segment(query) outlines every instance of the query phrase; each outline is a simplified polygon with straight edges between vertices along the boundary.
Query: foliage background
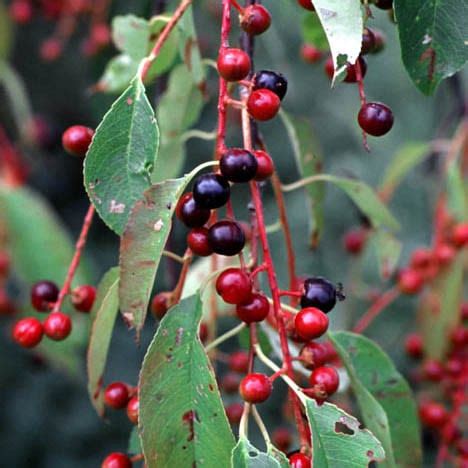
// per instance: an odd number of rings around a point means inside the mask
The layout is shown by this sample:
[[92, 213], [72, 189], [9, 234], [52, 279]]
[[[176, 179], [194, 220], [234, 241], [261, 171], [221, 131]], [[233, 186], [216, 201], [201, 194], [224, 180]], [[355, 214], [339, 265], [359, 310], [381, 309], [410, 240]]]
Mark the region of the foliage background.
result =
[[[462, 84], [466, 75], [444, 82], [432, 98], [425, 97], [415, 88], [402, 66], [396, 30], [384, 12], [375, 10], [374, 25], [384, 31], [388, 40], [385, 52], [369, 58], [366, 91], [370, 99], [382, 101], [391, 106], [396, 118], [394, 128], [388, 136], [370, 141], [372, 152], [368, 155], [363, 148], [356, 118], [359, 102], [357, 88], [351, 85], [341, 85], [332, 91], [322, 66], [304, 64], [299, 56], [301, 11], [292, 1], [265, 1], [272, 13], [274, 27], [257, 41], [256, 67], [281, 71], [289, 79], [289, 91], [284, 103], [285, 110], [309, 117], [324, 155], [324, 172], [340, 175], [354, 175], [375, 187], [381, 179], [384, 169], [398, 149], [409, 141], [425, 141], [448, 133], [437, 134], [446, 119], [459, 106], [459, 97], [453, 91], [456, 84]], [[126, 449], [130, 427], [125, 415], [112, 413], [104, 424], [99, 420], [89, 402], [84, 379], [72, 379], [31, 358], [31, 354], [18, 349], [8, 340], [10, 321], [2, 318], [0, 324], [2, 337], [0, 359], [0, 398], [2, 409], [0, 421], [0, 446], [2, 450], [2, 465], [20, 468], [96, 467], [109, 451]], [[95, 127], [115, 97], [89, 93], [90, 86], [96, 82], [113, 51], [109, 50], [90, 60], [79, 54], [79, 44], [85, 32], [84, 27], [68, 46], [63, 57], [51, 64], [40, 62], [37, 45], [51, 32], [51, 25], [40, 19], [15, 31], [11, 62], [24, 81], [35, 113], [43, 115], [52, 125], [55, 134], [49, 150], [31, 150], [27, 155], [31, 167], [30, 184], [50, 201], [75, 237], [79, 230], [88, 202], [82, 186], [81, 161], [65, 155], [60, 145], [60, 133], [67, 126], [78, 122]], [[293, 229], [299, 274], [319, 274], [346, 285], [353, 281], [358, 267], [341, 249], [341, 237], [347, 229], [359, 223], [359, 215], [345, 196], [331, 187], [327, 192], [324, 236], [319, 248], [313, 252], [308, 249], [306, 204], [302, 192], [288, 194], [288, 211]], [[428, 244], [430, 240], [431, 204], [434, 200], [437, 158], [432, 157], [404, 180], [390, 207], [403, 227], [398, 237], [404, 242], [402, 265], [415, 246]], [[414, 326], [415, 314], [412, 299], [399, 299], [368, 332], [396, 361], [400, 369], [408, 370], [408, 363], [402, 352], [402, 338]], [[156, 323], [150, 318], [138, 349], [120, 321], [113, 340], [106, 380], [123, 379], [135, 384], [139, 365]], [[117, 263], [118, 239], [97, 219], [90, 238], [88, 257], [96, 282], [107, 268]], [[283, 181], [290, 182], [298, 178], [292, 153], [280, 120], [260, 126]], [[211, 0], [194, 9], [204, 57], [216, 57], [220, 22], [207, 8]], [[365, 308], [365, 303], [350, 299], [337, 307], [332, 315], [334, 328], [347, 327]], [[214, 72], [210, 72], [208, 90], [211, 100], [204, 110], [198, 127], [210, 131], [214, 127], [216, 83]], [[186, 170], [212, 156], [211, 143], [190, 140]], [[127, 2], [113, 1], [112, 15], [124, 13], [147, 15], [151, 10], [150, 2], [138, 0]], [[163, 262], [156, 288], [163, 291], [173, 283], [177, 271], [175, 265]], [[285, 273], [281, 234], [271, 236], [276, 263], [283, 278]], [[273, 424], [281, 395], [262, 406], [262, 413]], [[176, 222], [170, 248], [183, 251], [184, 229]], [[0, 120], [8, 128], [12, 128], [10, 110], [0, 90]], [[371, 257], [363, 266], [368, 283], [380, 283]], [[246, 195], [238, 187], [238, 214], [247, 217]], [[268, 188], [265, 192], [269, 222], [277, 220]], [[231, 143], [239, 142], [240, 132], [233, 117]], [[162, 79], [153, 90], [164, 89]]]

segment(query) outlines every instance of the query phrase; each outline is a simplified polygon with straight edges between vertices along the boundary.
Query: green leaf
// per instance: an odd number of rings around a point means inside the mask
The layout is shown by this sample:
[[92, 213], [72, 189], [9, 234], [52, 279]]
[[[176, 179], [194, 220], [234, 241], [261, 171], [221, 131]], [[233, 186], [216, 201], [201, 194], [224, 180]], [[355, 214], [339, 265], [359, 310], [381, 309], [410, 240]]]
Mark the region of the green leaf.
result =
[[343, 0], [314, 0], [314, 4], [316, 12], [326, 34], [334, 61], [335, 65], [335, 75], [334, 79], [344, 71], [346, 62], [355, 63], [361, 51], [363, 24], [360, 0], [348, 0], [344, 3]]
[[302, 33], [305, 43], [313, 45], [319, 49], [323, 51], [329, 51], [329, 46], [328, 41], [323, 28], [316, 14], [307, 14], [303, 17], [302, 26]]
[[130, 14], [128, 15], [115, 16], [112, 22], [112, 37], [114, 44], [118, 50], [122, 52], [132, 59], [138, 62], [146, 56], [149, 42], [150, 40], [150, 30], [148, 21]]
[[[280, 115], [284, 124], [290, 141], [292, 146], [298, 170], [301, 177], [306, 177], [313, 176], [320, 173], [322, 168], [322, 156], [316, 139], [312, 131], [310, 123], [305, 119], [292, 116], [281, 110]], [[310, 243], [312, 247], [316, 247], [319, 242], [324, 223], [323, 201], [325, 194], [325, 184], [310, 184], [304, 188], [308, 196], [307, 199], [310, 209], [311, 216], [308, 218], [310, 222]]]
[[213, 370], [198, 336], [198, 330], [202, 312], [201, 298], [197, 295], [183, 300], [177, 305], [170, 309], [163, 319], [144, 359], [139, 383], [140, 393], [140, 405], [139, 426], [145, 458], [148, 468], [154, 468], [162, 466], [180, 467], [201, 466], [208, 468], [230, 467], [231, 453], [235, 442], [226, 417]]
[[141, 200], [136, 203], [130, 215], [130, 219], [121, 239], [120, 252], [120, 274], [119, 295], [121, 312], [126, 323], [131, 327], [135, 327], [138, 337], [144, 323], [155, 277], [164, 248], [171, 229], [172, 217], [177, 202], [190, 179], [187, 175], [186, 177], [159, 183], [147, 190]]
[[411, 142], [406, 144], [396, 153], [391, 162], [386, 169], [384, 175], [379, 191], [387, 200], [407, 174], [426, 157], [430, 155], [430, 144], [423, 142]]
[[151, 184], [150, 179], [156, 159], [159, 139], [159, 133], [153, 110], [146, 96], [143, 84], [139, 78], [135, 77], [128, 88], [114, 103], [96, 130], [94, 137], [86, 158], [84, 168], [85, 186], [91, 200], [100, 216], [109, 227], [118, 234], [122, 234], [128, 219], [130, 211], [136, 202], [142, 198], [143, 193]]
[[460, 165], [455, 161], [449, 165], [446, 178], [447, 196], [447, 205], [448, 209], [455, 219], [461, 222], [468, 219], [468, 182], [464, 179]]
[[359, 468], [366, 467], [372, 461], [378, 461], [384, 459], [385, 453], [381, 444], [369, 430], [360, 428], [360, 424], [358, 420], [333, 404], [325, 403], [319, 406], [314, 399], [301, 397], [305, 403], [307, 416], [311, 428], [314, 465], [321, 468]]
[[91, 401], [97, 412], [101, 417], [104, 413], [104, 406], [102, 382], [115, 322], [119, 308], [118, 295], [119, 269], [115, 266], [105, 274], [98, 287], [95, 301], [91, 312], [92, 324], [89, 340], [87, 356], [88, 392]]
[[12, 30], [12, 26], [10, 16], [8, 10], [3, 1], [0, 4], [0, 59], [5, 59], [9, 56], [12, 46], [12, 37], [13, 35]]
[[468, 25], [466, 21], [468, 14], [468, 3], [464, 0], [395, 0], [394, 5], [400, 40], [403, 62], [411, 78], [417, 87], [425, 94], [432, 94], [443, 79], [451, 76], [463, 67], [468, 59], [468, 47], [466, 42], [468, 35]]
[[194, 83], [193, 78], [186, 66], [181, 64], [171, 72], [167, 90], [161, 98], [156, 110], [158, 122], [160, 123], [161, 143], [158, 159], [153, 174], [153, 183], [179, 176], [185, 159], [185, 144], [182, 138], [183, 133], [198, 120], [203, 104], [201, 92]]
[[241, 436], [238, 441], [232, 452], [232, 468], [281, 468], [283, 465], [276, 458], [269, 454], [260, 451], [249, 442], [246, 438]]
[[141, 440], [139, 435], [138, 428], [139, 427], [134, 426], [130, 434], [127, 451], [128, 454], [133, 455], [141, 454], [142, 452]]
[[356, 397], [365, 425], [381, 442], [385, 450], [386, 459], [378, 465], [384, 467], [422, 467], [421, 435], [416, 405], [409, 385], [397, 370], [389, 358], [380, 347], [366, 337], [348, 332], [336, 332], [329, 335], [350, 377], [352, 389]]
[[[46, 201], [37, 193], [27, 187], [13, 188], [0, 186], [0, 219], [8, 234], [8, 244], [12, 258], [12, 264], [16, 275], [25, 282], [27, 288], [39, 280], [47, 279], [62, 285], [74, 253], [74, 248], [70, 237], [62, 224]], [[59, 342], [44, 339], [36, 350], [56, 367], [62, 368], [75, 375], [80, 375], [82, 360], [82, 353], [86, 345], [88, 330], [88, 318], [80, 314], [73, 316], [73, 329], [71, 335], [66, 340]], [[73, 285], [88, 284], [92, 281], [84, 267], [80, 265], [74, 279]], [[31, 310], [28, 305], [25, 314], [43, 319], [44, 315]], [[66, 301], [64, 305], [65, 312], [71, 309]]]
[[402, 249], [402, 243], [398, 240], [397, 240], [393, 234], [385, 230], [380, 229], [371, 235], [370, 244], [377, 258], [377, 262], [381, 278], [386, 279], [390, 278], [396, 270]]
[[109, 93], [115, 93], [120, 92], [125, 89], [136, 74], [138, 70], [139, 62], [132, 60], [127, 54], [121, 54], [112, 58], [107, 65], [105, 70], [96, 87], [97, 90]]
[[441, 274], [439, 274], [431, 286], [426, 292], [422, 299], [419, 314], [425, 348], [425, 355], [434, 359], [443, 360], [450, 346], [450, 342], [447, 338], [459, 322], [460, 313], [460, 309], [463, 297], [463, 255], [458, 255], [455, 261]]

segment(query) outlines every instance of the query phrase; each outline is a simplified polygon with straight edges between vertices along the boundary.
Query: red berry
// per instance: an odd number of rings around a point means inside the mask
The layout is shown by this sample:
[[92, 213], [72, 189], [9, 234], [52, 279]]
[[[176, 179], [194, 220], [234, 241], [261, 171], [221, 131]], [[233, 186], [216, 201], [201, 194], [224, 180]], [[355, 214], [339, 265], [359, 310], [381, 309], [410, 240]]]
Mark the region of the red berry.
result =
[[435, 249], [434, 255], [436, 260], [438, 264], [442, 266], [446, 266], [450, 264], [453, 260], [456, 254], [455, 249], [451, 245], [447, 244], [439, 244]]
[[244, 351], [238, 351], [233, 353], [229, 356], [228, 365], [231, 370], [240, 373], [245, 374], [248, 372], [249, 360], [249, 354]]
[[104, 400], [107, 406], [116, 409], [122, 409], [126, 407], [129, 401], [129, 395], [128, 388], [126, 384], [122, 382], [113, 382], [106, 387], [104, 394]]
[[453, 330], [450, 336], [451, 341], [454, 346], [457, 347], [462, 347], [468, 345], [468, 328], [463, 326], [459, 326]]
[[265, 374], [257, 373], [251, 373], [242, 379], [239, 390], [242, 398], [246, 401], [253, 404], [261, 403], [267, 400], [271, 394], [272, 390], [272, 385], [270, 379]]
[[267, 89], [259, 89], [252, 92], [249, 97], [247, 103], [247, 108], [252, 118], [261, 121], [266, 121], [272, 119], [276, 115], [279, 110], [281, 102], [279, 97], [273, 92]]
[[457, 377], [462, 374], [462, 373], [464, 369], [464, 364], [462, 360], [457, 358], [451, 358], [446, 362], [445, 367], [445, 371], [452, 377]]
[[324, 334], [328, 330], [329, 320], [327, 315], [317, 308], [311, 307], [307, 307], [298, 312], [295, 318], [295, 329], [300, 338], [307, 341], [318, 338]]
[[240, 378], [239, 375], [233, 372], [227, 372], [222, 378], [220, 382], [220, 389], [227, 394], [233, 394], [237, 392], [239, 387], [240, 382]]
[[329, 350], [325, 343], [317, 343], [312, 341], [304, 344], [301, 350], [299, 355], [302, 365], [308, 369], [312, 369], [323, 366], [329, 359], [330, 355]]
[[419, 407], [419, 415], [422, 422], [426, 427], [437, 429], [441, 428], [443, 424], [447, 421], [448, 415], [446, 409], [440, 404], [430, 401], [422, 403]]
[[239, 268], [229, 268], [221, 273], [218, 277], [216, 283], [216, 292], [222, 297], [224, 301], [230, 304], [240, 304], [250, 302], [252, 298], [252, 282], [249, 275]]
[[50, 281], [44, 280], [34, 284], [31, 289], [31, 301], [32, 305], [37, 311], [42, 312], [48, 311], [57, 299], [59, 294], [59, 290], [56, 284]]
[[315, 11], [315, 8], [312, 2], [312, 0], [297, 0], [299, 5], [303, 7], [303, 8], [311, 11]]
[[240, 422], [243, 412], [243, 408], [244, 408], [243, 404], [236, 402], [229, 405], [225, 408], [226, 414], [230, 424], [237, 424]]
[[402, 293], [411, 295], [416, 294], [421, 290], [424, 284], [424, 280], [420, 273], [413, 269], [402, 269], [399, 274], [397, 283], [399, 289]]
[[85, 126], [79, 125], [69, 127], [63, 134], [62, 137], [62, 144], [64, 148], [69, 154], [80, 157], [84, 157], [86, 154], [93, 138], [94, 132], [91, 128]]
[[111, 33], [110, 29], [108, 25], [104, 23], [97, 23], [92, 26], [90, 33], [90, 39], [97, 49], [101, 49], [109, 44], [111, 39]]
[[316, 63], [321, 60], [321, 59], [323, 55], [322, 51], [313, 45], [311, 44], [303, 44], [301, 48], [301, 56], [303, 60], [307, 63], [313, 64]]
[[42, 42], [39, 53], [42, 59], [47, 62], [52, 62], [58, 59], [62, 53], [62, 45], [60, 41], [54, 38], [50, 38]]
[[343, 239], [343, 244], [347, 252], [353, 255], [356, 255], [360, 253], [365, 245], [367, 234], [365, 230], [361, 228], [351, 230], [346, 233]]
[[91, 311], [95, 300], [96, 294], [96, 287], [89, 285], [82, 285], [77, 287], [72, 291], [72, 295], [71, 297], [74, 308], [78, 311], [87, 313]]
[[454, 243], [457, 247], [463, 247], [467, 245], [468, 245], [468, 223], [461, 223], [456, 225], [453, 229], [452, 234], [452, 239]]
[[271, 16], [267, 9], [263, 6], [259, 4], [249, 5], [249, 6], [245, 8], [241, 19], [241, 28], [246, 32], [251, 35], [257, 35], [261, 34], [267, 30], [270, 26], [271, 22]]
[[367, 133], [373, 136], [383, 136], [391, 130], [394, 120], [393, 114], [390, 108], [383, 103], [375, 102], [368, 102], [361, 107], [358, 116], [358, 122], [361, 128]]
[[210, 245], [208, 241], [208, 229], [204, 227], [191, 229], [187, 235], [187, 244], [194, 254], [200, 256], [205, 257], [211, 255], [213, 252]]
[[410, 266], [411, 268], [424, 270], [431, 266], [433, 256], [431, 250], [426, 248], [416, 248], [413, 252], [410, 259]]
[[236, 48], [225, 48], [219, 54], [217, 63], [218, 71], [222, 78], [228, 81], [238, 81], [246, 78], [250, 71], [251, 67], [251, 62], [247, 53], [240, 49]]
[[274, 172], [274, 164], [272, 159], [269, 154], [262, 150], [258, 150], [253, 152], [254, 156], [256, 157], [258, 166], [256, 174], [254, 180], [258, 181], [262, 181], [267, 179], [271, 177]]
[[375, 42], [375, 37], [373, 32], [372, 30], [368, 28], [364, 28], [362, 39], [362, 45], [361, 52], [362, 54], [366, 54], [370, 53], [374, 50], [376, 41]]
[[[357, 81], [356, 65], [348, 63], [346, 66], [346, 75], [344, 79], [344, 82], [351, 83], [356, 83]], [[365, 60], [362, 56], [359, 56], [358, 61], [360, 66], [361, 76], [363, 78], [365, 77], [367, 70], [367, 64]]]
[[324, 67], [325, 72], [329, 79], [333, 79], [335, 70], [334, 65], [333, 57], [331, 56], [329, 56], [325, 62]]
[[289, 456], [289, 462], [292, 468], [311, 468], [312, 466], [310, 457], [298, 452], [296, 452]]
[[310, 376], [309, 381], [311, 386], [316, 388], [319, 390], [324, 392], [328, 396], [334, 394], [337, 390], [339, 386], [339, 375], [335, 368], [327, 366], [323, 366], [315, 369]]
[[30, 317], [19, 320], [13, 327], [12, 336], [14, 341], [21, 346], [25, 348], [31, 348], [36, 346], [41, 341], [43, 334], [43, 327], [40, 321], [34, 317]]
[[100, 468], [132, 468], [132, 463], [130, 459], [126, 454], [115, 452], [108, 455], [104, 460]]
[[203, 323], [200, 323], [199, 332], [199, 337], [201, 342], [204, 343], [207, 341], [209, 335], [209, 331], [208, 326], [205, 322], [201, 322]]
[[292, 442], [292, 438], [291, 433], [289, 429], [285, 427], [279, 427], [273, 431], [272, 436], [272, 441], [275, 446], [281, 451], [286, 452], [290, 446]]
[[132, 423], [136, 425], [138, 424], [139, 404], [139, 399], [137, 396], [133, 396], [128, 402], [126, 411], [129, 419]]
[[191, 192], [185, 194], [180, 198], [176, 207], [176, 215], [187, 227], [191, 228], [198, 227], [202, 227], [209, 219], [211, 213], [209, 209], [205, 209], [198, 206], [195, 201]]
[[13, 21], [18, 24], [25, 24], [32, 20], [33, 12], [32, 6], [30, 2], [26, 0], [15, 0], [10, 4], [9, 11], [10, 15]]
[[151, 304], [151, 310], [153, 314], [157, 319], [161, 320], [164, 316], [169, 308], [169, 300], [171, 296], [171, 292], [160, 292], [153, 297]]
[[444, 370], [442, 364], [438, 361], [433, 359], [429, 359], [423, 363], [423, 374], [426, 379], [434, 382], [441, 381], [444, 375]]
[[71, 332], [72, 328], [72, 322], [69, 316], [61, 312], [54, 312], [49, 315], [45, 321], [43, 326], [45, 335], [51, 339], [57, 341], [63, 340], [69, 336]]
[[251, 301], [247, 303], [237, 305], [236, 309], [236, 313], [239, 319], [243, 321], [248, 324], [256, 322], [261, 322], [269, 315], [270, 305], [267, 298], [263, 294], [255, 293], [252, 296]]
[[422, 337], [418, 334], [414, 333], [407, 336], [405, 340], [405, 347], [406, 353], [410, 356], [414, 358], [419, 358], [423, 356], [423, 342]]

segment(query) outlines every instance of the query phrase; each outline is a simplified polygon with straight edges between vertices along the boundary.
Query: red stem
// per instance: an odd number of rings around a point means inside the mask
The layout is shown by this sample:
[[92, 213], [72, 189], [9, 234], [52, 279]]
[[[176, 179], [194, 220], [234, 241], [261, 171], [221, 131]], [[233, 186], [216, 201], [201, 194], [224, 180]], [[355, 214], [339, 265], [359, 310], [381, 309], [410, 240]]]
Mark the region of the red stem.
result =
[[[358, 58], [356, 61], [355, 66], [356, 79], [357, 81], [360, 99], [361, 107], [365, 105], [366, 103], [366, 97], [364, 89], [364, 85], [363, 80], [361, 66]], [[364, 146], [367, 151], [370, 151], [367, 140], [367, 136], [366, 132], [362, 129], [363, 143]]]
[[86, 243], [88, 233], [91, 226], [95, 210], [93, 205], [91, 203], [84, 219], [82, 228], [78, 239], [76, 243], [75, 252], [71, 262], [63, 285], [60, 291], [58, 298], [53, 307], [52, 312], [58, 312], [61, 308], [65, 297], [70, 291], [72, 282], [80, 262], [82, 251]]

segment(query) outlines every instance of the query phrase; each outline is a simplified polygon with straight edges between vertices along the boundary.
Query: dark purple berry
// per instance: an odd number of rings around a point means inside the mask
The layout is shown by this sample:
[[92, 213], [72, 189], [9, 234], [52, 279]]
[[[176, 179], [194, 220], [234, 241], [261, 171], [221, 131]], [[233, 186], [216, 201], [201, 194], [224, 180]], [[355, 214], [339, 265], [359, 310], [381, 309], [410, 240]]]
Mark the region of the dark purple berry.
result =
[[241, 183], [250, 181], [256, 176], [258, 165], [256, 157], [250, 152], [244, 149], [236, 148], [230, 148], [222, 155], [220, 162], [220, 170], [223, 176], [228, 180], [232, 182]]
[[391, 109], [383, 103], [375, 102], [370, 102], [363, 105], [360, 110], [358, 116], [358, 122], [361, 128], [367, 133], [374, 136], [381, 136], [389, 132], [393, 126], [394, 118]]
[[303, 295], [301, 298], [301, 308], [314, 307], [319, 309], [323, 312], [328, 313], [335, 306], [337, 299], [337, 291], [335, 286], [329, 281], [321, 277], [313, 277], [305, 280], [303, 288]]
[[230, 188], [229, 183], [223, 175], [213, 173], [209, 173], [198, 176], [193, 187], [193, 196], [197, 205], [204, 209], [216, 209], [226, 204], [230, 196]]
[[234, 256], [241, 252], [245, 244], [245, 237], [243, 229], [237, 222], [229, 220], [223, 220], [216, 223], [209, 228], [208, 237], [209, 242], [214, 252], [221, 255], [230, 256]]
[[261, 70], [256, 73], [254, 77], [254, 83], [253, 90], [262, 89], [267, 89], [273, 92], [282, 100], [287, 92], [288, 83], [286, 79], [282, 74], [267, 70]]

